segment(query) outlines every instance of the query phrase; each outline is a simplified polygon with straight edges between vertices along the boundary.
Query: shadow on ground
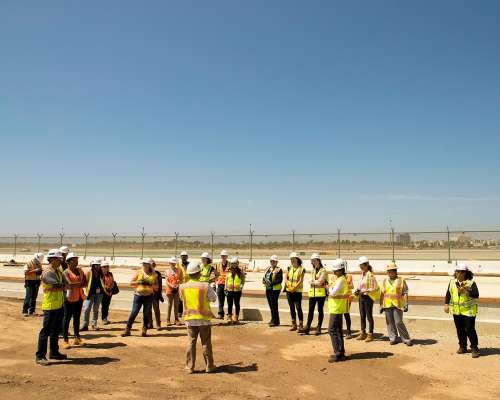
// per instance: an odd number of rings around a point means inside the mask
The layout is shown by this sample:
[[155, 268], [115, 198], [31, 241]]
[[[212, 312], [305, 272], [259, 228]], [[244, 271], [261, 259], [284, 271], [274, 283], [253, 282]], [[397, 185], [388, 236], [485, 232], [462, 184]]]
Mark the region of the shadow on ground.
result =
[[77, 358], [69, 359], [59, 362], [54, 362], [54, 360], [50, 360], [51, 363], [55, 365], [59, 364], [68, 365], [66, 364], [83, 365], [106, 365], [106, 364], [119, 362], [122, 361], [118, 358], [102, 357], [96, 357], [90, 358]]
[[387, 358], [394, 355], [393, 353], [387, 352], [364, 352], [362, 353], [356, 353], [348, 355], [348, 359], [353, 360], [374, 359], [380, 359]]
[[245, 365], [241, 362], [234, 364], [230, 364], [220, 365], [218, 368], [216, 372], [221, 373], [225, 373], [232, 374], [250, 372], [254, 372], [258, 371], [258, 365], [255, 363], [249, 365]]

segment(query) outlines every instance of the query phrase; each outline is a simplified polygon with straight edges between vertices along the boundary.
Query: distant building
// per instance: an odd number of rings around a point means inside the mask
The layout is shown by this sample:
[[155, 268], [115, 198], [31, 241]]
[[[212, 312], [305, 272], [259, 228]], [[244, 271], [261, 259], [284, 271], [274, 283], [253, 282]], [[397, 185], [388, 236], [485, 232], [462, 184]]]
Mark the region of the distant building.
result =
[[396, 242], [400, 243], [404, 246], [409, 246], [411, 242], [411, 239], [409, 234], [407, 233], [403, 233], [405, 234], [398, 234], [396, 237]]
[[470, 237], [466, 237], [466, 236], [462, 234], [455, 237], [451, 237], [450, 240], [452, 242], [471, 242], [472, 240], [472, 238]]

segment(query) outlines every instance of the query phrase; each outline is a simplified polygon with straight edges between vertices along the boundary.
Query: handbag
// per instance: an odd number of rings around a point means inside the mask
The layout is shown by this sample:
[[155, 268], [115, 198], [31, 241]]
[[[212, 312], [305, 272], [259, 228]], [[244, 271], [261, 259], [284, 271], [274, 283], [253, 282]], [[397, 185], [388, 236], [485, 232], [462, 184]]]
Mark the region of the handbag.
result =
[[112, 295], [114, 295], [118, 294], [120, 290], [119, 289], [117, 284], [115, 280], [112, 290]]

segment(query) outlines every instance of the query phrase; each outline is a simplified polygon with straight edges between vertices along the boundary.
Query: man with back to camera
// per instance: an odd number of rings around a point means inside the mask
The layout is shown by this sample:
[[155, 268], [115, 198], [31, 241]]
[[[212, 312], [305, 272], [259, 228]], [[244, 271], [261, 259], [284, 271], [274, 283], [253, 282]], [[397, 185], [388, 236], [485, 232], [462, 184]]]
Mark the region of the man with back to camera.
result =
[[26, 317], [30, 315], [36, 315], [36, 300], [38, 295], [40, 284], [40, 277], [42, 273], [42, 264], [44, 257], [43, 253], [35, 253], [34, 258], [27, 263], [24, 267], [25, 282], [26, 294], [25, 299], [23, 305], [22, 314]]

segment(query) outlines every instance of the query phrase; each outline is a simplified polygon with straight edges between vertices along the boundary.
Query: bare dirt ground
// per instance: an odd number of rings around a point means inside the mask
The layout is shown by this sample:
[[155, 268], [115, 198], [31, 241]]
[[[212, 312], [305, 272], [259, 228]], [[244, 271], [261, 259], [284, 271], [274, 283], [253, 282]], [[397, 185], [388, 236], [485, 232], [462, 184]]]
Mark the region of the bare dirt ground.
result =
[[[152, 336], [144, 338], [139, 335], [140, 321], [136, 321], [131, 337], [119, 337], [129, 313], [111, 310], [110, 320], [115, 322], [99, 331], [84, 332], [82, 336], [89, 346], [62, 351], [68, 355], [68, 360], [54, 362], [49, 368], [35, 365], [35, 354], [42, 318], [21, 316], [21, 300], [0, 299], [0, 399], [60, 398], [75, 399], [80, 397], [119, 399], [150, 397], [184, 399], [260, 399], [271, 398], [294, 399], [312, 398], [335, 399], [446, 399], [455, 398], [500, 399], [500, 336], [480, 337], [480, 359], [472, 359], [470, 353], [462, 356], [454, 353], [458, 347], [455, 335], [411, 332], [416, 346], [389, 345], [385, 327], [376, 326], [376, 340], [370, 344], [347, 339], [346, 348], [349, 361], [329, 365], [327, 360], [332, 351], [329, 335], [325, 333], [319, 337], [299, 335], [295, 332], [288, 332], [288, 325], [270, 329], [265, 323], [244, 322], [236, 326], [229, 326], [215, 321], [212, 332], [215, 361], [219, 368], [215, 374], [204, 374], [201, 346], [198, 346], [197, 373], [189, 375], [184, 371], [185, 359], [186, 335], [184, 326], [148, 331]], [[289, 317], [282, 314], [282, 323], [289, 323]]]

